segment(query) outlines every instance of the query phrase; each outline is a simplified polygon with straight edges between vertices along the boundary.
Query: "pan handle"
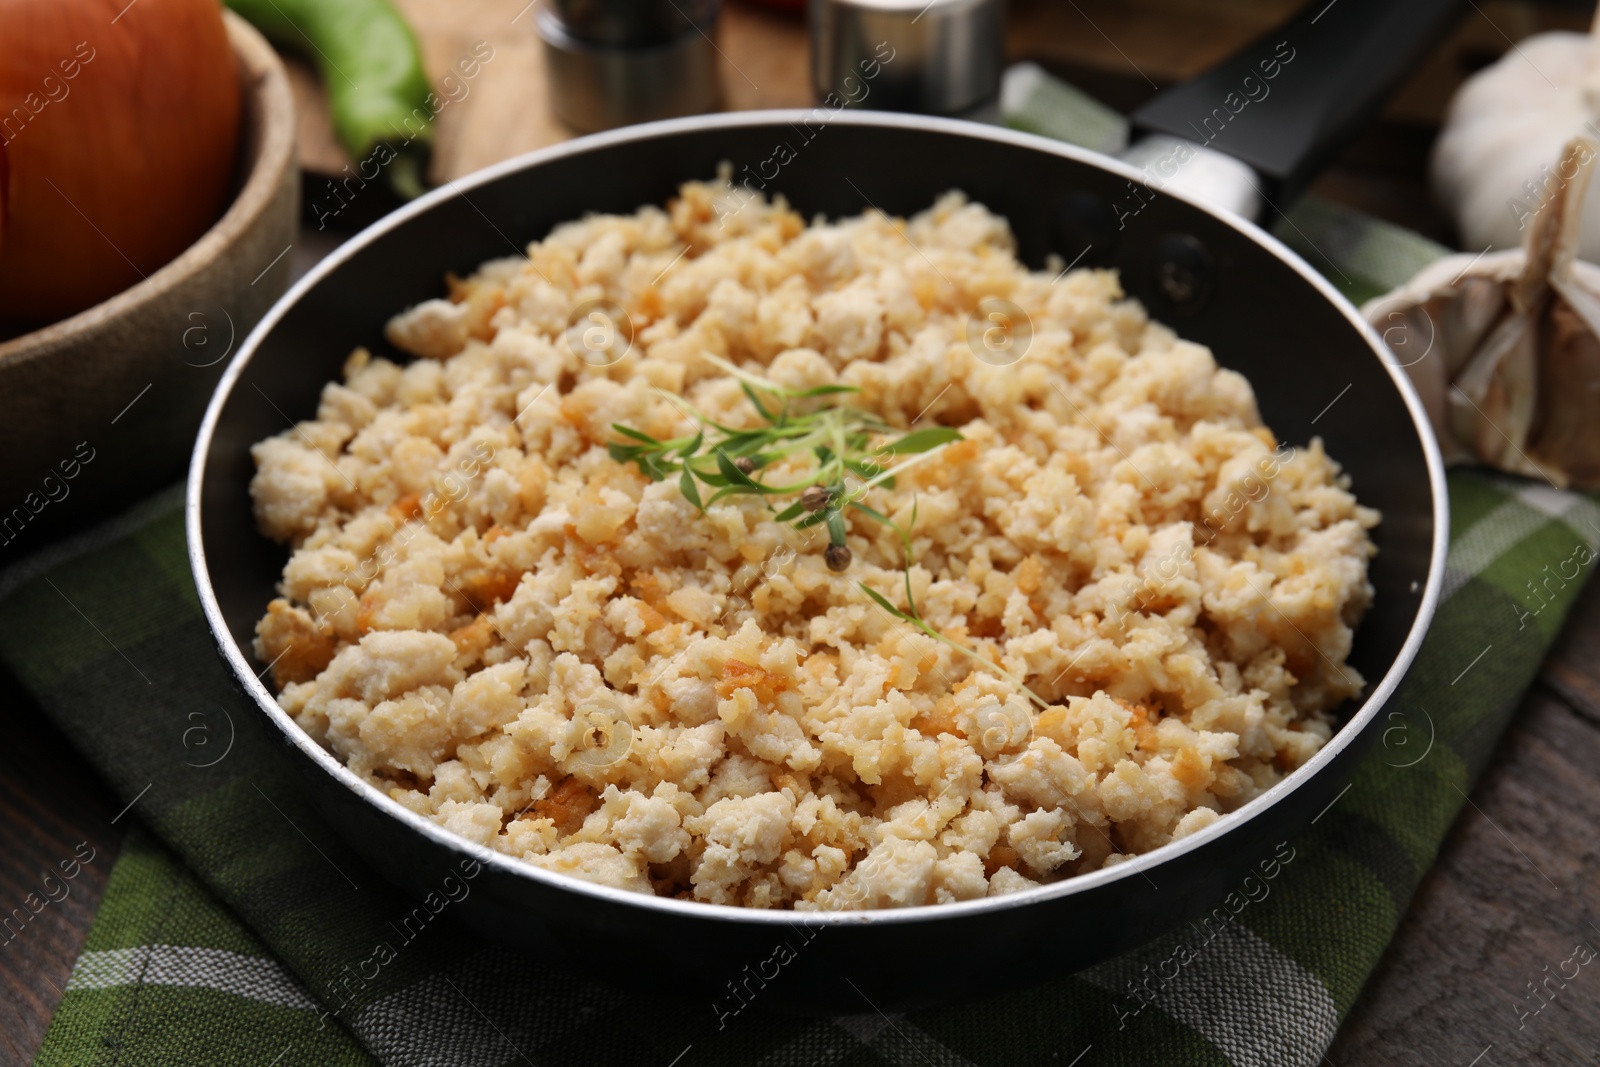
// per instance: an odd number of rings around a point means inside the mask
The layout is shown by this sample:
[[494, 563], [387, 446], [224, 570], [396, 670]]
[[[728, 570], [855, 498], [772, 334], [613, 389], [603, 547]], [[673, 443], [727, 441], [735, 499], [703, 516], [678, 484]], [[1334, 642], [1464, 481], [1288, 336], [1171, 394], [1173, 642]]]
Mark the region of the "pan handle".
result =
[[1214, 149], [1248, 164], [1266, 180], [1268, 196], [1291, 196], [1302, 190], [1316, 172], [1343, 148], [1440, 36], [1461, 7], [1460, 0], [1315, 0], [1291, 21], [1256, 40], [1209, 72], [1158, 94], [1131, 115], [1135, 132], [1172, 135]]

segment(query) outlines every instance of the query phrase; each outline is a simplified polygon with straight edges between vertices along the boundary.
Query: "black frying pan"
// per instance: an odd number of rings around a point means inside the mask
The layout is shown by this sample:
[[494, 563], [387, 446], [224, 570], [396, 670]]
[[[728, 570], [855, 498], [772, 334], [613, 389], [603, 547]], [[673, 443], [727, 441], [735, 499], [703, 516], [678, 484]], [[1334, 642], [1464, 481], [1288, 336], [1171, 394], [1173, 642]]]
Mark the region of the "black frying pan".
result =
[[[1339, 792], [1422, 639], [1443, 579], [1447, 516], [1442, 464], [1410, 385], [1354, 309], [1309, 267], [1255, 226], [1176, 195], [1142, 190], [1148, 204], [1099, 252], [1151, 312], [1252, 380], [1264, 418], [1283, 440], [1300, 445], [1317, 433], [1349, 472], [1362, 501], [1383, 511], [1371, 576], [1377, 597], [1358, 633], [1351, 661], [1370, 682], [1363, 699], [1343, 709], [1343, 725], [1320, 754], [1266, 794], [1205, 830], [1119, 866], [1018, 894], [964, 903], [891, 911], [819, 914], [762, 912], [629, 894], [543, 871], [466, 842], [404, 809], [349, 772], [292, 724], [260, 681], [250, 642], [286, 556], [256, 532], [248, 492], [251, 444], [285, 429], [284, 414], [308, 418], [352, 347], [383, 349], [383, 324], [396, 310], [440, 294], [444, 272], [464, 273], [588, 212], [625, 212], [670, 198], [682, 180], [712, 176], [720, 162], [766, 160], [778, 141], [794, 141], [805, 112], [759, 112], [676, 120], [581, 139], [493, 167], [411, 204], [348, 242], [291, 290], [247, 339], [220, 384], [196, 443], [188, 492], [189, 550], [204, 609], [225, 660], [301, 769], [320, 810], [364, 860], [419, 898], [466, 854], [486, 865], [458, 918], [487, 936], [581, 968], [591, 960], [645, 960], [669, 970], [677, 987], [718, 990], [746, 964], [767, 958], [778, 936], [809, 940], [788, 966], [784, 1003], [791, 1008], [854, 1010], [856, 994], [837, 977], [845, 972], [882, 1008], [961, 993], [926, 981], [935, 966], [953, 956], [982, 958], [995, 982], [1020, 982], [1070, 971], [1134, 946], [1203, 911], [1232, 889], [1252, 863], [1301, 830]], [[1064, 204], [1117, 201], [1140, 176], [1120, 163], [1040, 138], [962, 122], [869, 113], [841, 113], [799, 150], [771, 184], [804, 214], [855, 215], [871, 203], [906, 216], [956, 187], [1009, 219], [1027, 263], [1080, 251], [1062, 244]], [[1199, 284], [1172, 285], [1175, 249]]]

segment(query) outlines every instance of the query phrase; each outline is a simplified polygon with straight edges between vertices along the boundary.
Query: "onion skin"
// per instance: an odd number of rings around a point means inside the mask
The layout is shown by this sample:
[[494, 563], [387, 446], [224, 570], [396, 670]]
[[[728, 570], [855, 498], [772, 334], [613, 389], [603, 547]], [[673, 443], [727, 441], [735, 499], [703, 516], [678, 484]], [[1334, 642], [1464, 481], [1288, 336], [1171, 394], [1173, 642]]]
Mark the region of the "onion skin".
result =
[[140, 281], [192, 245], [220, 216], [231, 199], [242, 97], [235, 60], [216, 0], [34, 0], [0, 0], [0, 131], [10, 163], [0, 250], [0, 317], [52, 322], [94, 305]]
[[3, 254], [5, 229], [9, 205], [9, 155], [3, 136], [0, 136], [0, 254]]

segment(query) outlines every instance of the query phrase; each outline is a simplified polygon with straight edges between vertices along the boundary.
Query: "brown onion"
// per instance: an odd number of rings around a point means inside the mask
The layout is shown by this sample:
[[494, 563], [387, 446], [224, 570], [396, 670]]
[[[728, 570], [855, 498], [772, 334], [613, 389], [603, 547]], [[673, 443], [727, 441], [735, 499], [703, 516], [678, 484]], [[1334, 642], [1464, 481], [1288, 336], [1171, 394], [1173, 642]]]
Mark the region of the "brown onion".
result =
[[217, 0], [0, 0], [0, 138], [9, 164], [0, 177], [0, 317], [52, 321], [96, 304], [151, 274], [197, 240], [225, 210], [231, 194], [241, 107], [238, 71]]
[[9, 203], [9, 155], [3, 138], [0, 138], [0, 251], [3, 251], [3, 245], [6, 220]]

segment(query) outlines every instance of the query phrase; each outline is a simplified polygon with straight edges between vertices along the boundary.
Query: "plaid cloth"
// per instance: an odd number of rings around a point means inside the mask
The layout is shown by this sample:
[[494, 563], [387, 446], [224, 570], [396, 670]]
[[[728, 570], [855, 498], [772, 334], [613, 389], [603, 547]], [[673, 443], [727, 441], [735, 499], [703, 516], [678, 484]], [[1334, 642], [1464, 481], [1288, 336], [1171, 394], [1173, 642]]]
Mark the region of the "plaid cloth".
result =
[[[1072, 977], [934, 1010], [802, 1020], [766, 1012], [759, 1001], [721, 1026], [710, 1000], [624, 994], [482, 942], [445, 921], [404, 940], [395, 925], [413, 908], [345, 847], [304, 800], [298, 779], [214, 653], [189, 576], [176, 489], [101, 529], [0, 574], [0, 658], [128, 802], [132, 829], [37, 1062], [52, 1065], [417, 1065], [582, 1064], [733, 1065], [1199, 1065], [1275, 1067], [1318, 1063], [1400, 920], [1416, 887], [1577, 595], [1600, 542], [1600, 508], [1587, 498], [1474, 470], [1451, 472], [1453, 537], [1444, 600], [1415, 666], [1388, 707], [1383, 735], [1346, 790], [1300, 835], [1263, 861], [1240, 906]], [[1419, 255], [1416, 236], [1312, 203], [1279, 224], [1296, 245], [1341, 272], [1352, 295], [1393, 284], [1382, 272]], [[380, 942], [402, 946], [371, 980], [354, 970]]]

